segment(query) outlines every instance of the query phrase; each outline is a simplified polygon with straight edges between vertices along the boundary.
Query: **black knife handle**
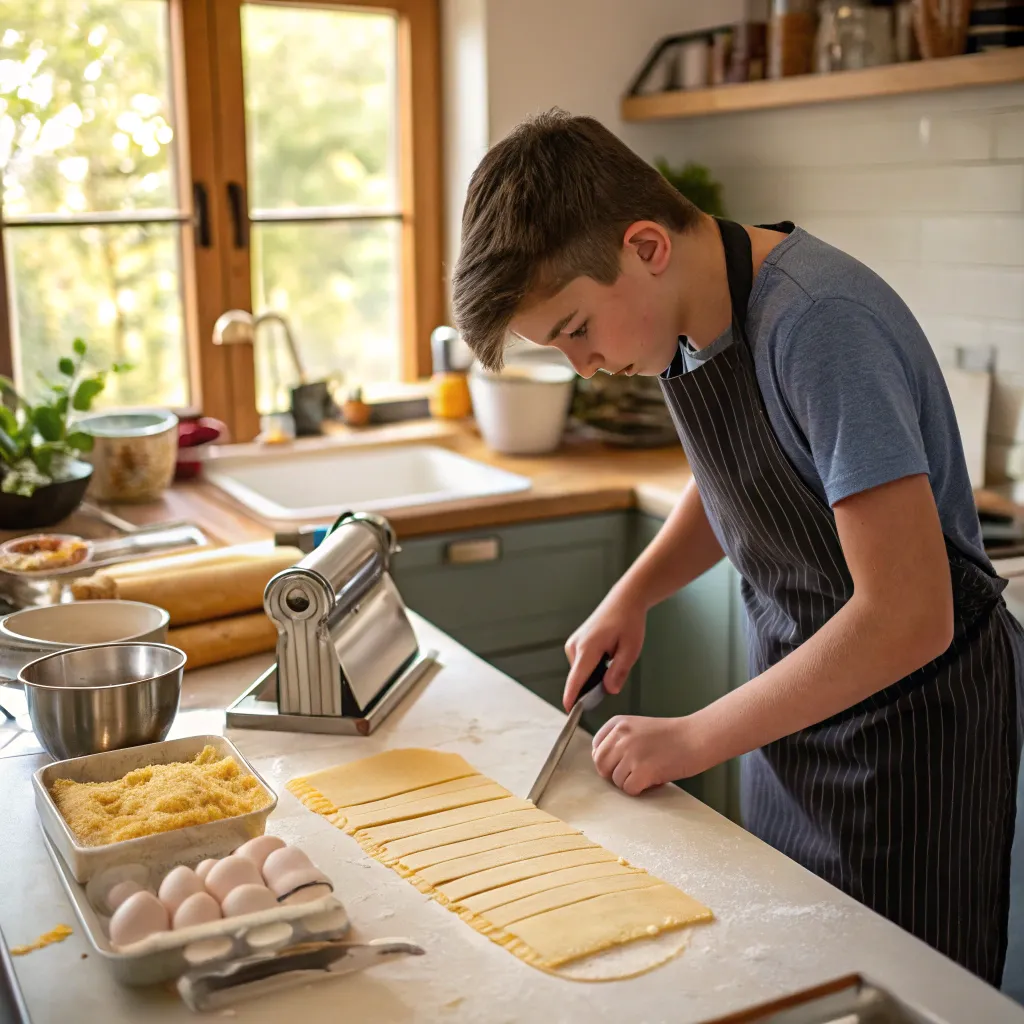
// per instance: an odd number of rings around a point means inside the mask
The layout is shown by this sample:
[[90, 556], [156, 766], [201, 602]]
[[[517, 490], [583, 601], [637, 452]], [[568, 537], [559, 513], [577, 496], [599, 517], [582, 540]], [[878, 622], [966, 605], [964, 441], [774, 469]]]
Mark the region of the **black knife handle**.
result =
[[584, 683], [579, 692], [573, 704], [577, 703], [590, 692], [602, 684], [611, 660], [611, 655], [606, 653], [602, 657], [593, 671]]

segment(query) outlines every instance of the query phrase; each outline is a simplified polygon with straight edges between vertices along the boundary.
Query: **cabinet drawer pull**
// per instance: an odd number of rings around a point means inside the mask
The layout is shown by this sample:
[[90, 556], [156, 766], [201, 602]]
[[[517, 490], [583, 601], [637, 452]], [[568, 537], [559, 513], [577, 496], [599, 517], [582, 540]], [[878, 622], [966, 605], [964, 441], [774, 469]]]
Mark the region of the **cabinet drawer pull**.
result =
[[499, 559], [501, 554], [499, 537], [491, 537], [450, 542], [445, 546], [444, 555], [444, 561], [448, 564], [471, 564], [495, 561]]

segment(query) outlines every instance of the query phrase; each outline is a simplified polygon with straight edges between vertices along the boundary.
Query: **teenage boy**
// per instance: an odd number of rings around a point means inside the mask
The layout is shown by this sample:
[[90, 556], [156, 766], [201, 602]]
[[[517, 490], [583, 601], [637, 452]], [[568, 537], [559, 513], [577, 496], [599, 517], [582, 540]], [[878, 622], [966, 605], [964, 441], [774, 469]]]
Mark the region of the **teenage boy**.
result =
[[555, 111], [529, 120], [490, 150], [470, 181], [452, 293], [457, 327], [481, 363], [497, 369], [509, 334], [560, 349], [583, 377], [603, 372], [658, 375], [694, 477], [658, 535], [568, 643], [567, 708], [604, 651], [613, 655], [605, 687], [617, 693], [641, 650], [646, 611], [727, 556], [739, 570], [748, 618], [751, 681], [692, 715], [677, 719], [614, 717], [593, 739], [596, 769], [629, 794], [697, 773], [743, 753], [744, 824], [764, 840], [997, 986], [1004, 966], [1019, 746], [1015, 666], [1024, 636], [999, 596], [1004, 586], [986, 557], [956, 422], [940, 369], [919, 324], [895, 292], [861, 263], [788, 223], [751, 227], [705, 216], [597, 121]]

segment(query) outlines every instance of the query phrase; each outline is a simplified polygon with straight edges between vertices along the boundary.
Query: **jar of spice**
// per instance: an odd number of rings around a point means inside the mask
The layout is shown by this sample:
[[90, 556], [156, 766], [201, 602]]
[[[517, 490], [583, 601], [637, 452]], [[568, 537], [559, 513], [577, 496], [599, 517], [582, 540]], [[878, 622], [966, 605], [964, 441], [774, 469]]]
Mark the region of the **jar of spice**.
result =
[[768, 29], [767, 64], [767, 78], [778, 78], [811, 73], [815, 46], [816, 22], [813, 0], [772, 0]]

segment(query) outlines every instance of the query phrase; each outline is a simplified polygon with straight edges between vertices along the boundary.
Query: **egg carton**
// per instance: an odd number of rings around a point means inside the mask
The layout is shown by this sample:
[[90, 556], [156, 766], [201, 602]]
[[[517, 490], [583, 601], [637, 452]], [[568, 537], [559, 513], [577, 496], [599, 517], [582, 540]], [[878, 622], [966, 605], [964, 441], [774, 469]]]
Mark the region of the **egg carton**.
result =
[[201, 971], [206, 971], [301, 944], [339, 939], [349, 931], [350, 923], [346, 910], [331, 892], [305, 903], [286, 903], [270, 909], [186, 928], [153, 934], [125, 949], [115, 948], [110, 941], [105, 893], [117, 882], [130, 879], [155, 892], [162, 877], [181, 862], [193, 868], [199, 860], [113, 866], [84, 884], [78, 882], [48, 834], [44, 831], [44, 845], [90, 943], [122, 984], [135, 987], [159, 983]]

